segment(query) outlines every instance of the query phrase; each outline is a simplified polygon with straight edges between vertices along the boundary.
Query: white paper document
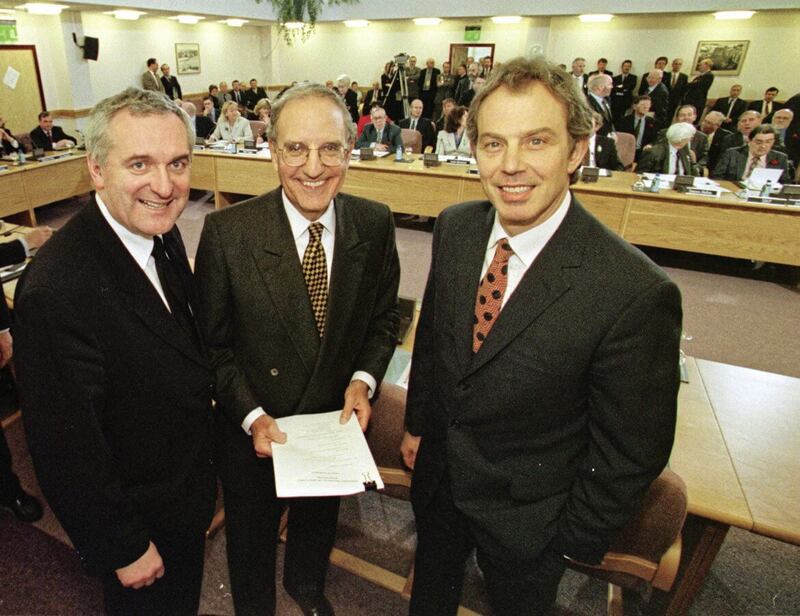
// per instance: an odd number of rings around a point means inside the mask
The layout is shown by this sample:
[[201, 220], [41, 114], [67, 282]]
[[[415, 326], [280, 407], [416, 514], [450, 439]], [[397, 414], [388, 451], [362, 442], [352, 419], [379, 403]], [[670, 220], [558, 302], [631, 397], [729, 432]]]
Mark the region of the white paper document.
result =
[[339, 424], [340, 410], [326, 413], [290, 416], [276, 419], [277, 424], [287, 436], [286, 444], [272, 444], [274, 469], [277, 497], [299, 497], [353, 495], [369, 488], [383, 489], [384, 485], [354, 412], [348, 424]]

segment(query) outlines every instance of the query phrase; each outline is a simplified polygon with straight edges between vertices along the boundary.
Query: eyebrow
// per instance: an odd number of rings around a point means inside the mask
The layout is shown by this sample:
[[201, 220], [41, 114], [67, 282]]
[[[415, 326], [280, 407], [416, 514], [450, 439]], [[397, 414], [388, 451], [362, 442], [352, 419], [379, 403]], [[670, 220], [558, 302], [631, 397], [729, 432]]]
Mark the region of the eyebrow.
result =
[[509, 135], [499, 134], [500, 133], [487, 132], [479, 134], [479, 139], [482, 139], [486, 137], [496, 138], [505, 140], [509, 137], [525, 137], [537, 135], [556, 136], [556, 132], [552, 129], [548, 127], [542, 127]]

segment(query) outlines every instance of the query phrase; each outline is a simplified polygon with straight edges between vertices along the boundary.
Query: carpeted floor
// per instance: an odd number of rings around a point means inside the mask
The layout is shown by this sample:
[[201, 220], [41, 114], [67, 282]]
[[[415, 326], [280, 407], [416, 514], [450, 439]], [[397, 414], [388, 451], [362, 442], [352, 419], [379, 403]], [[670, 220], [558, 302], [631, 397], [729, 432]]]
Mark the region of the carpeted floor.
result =
[[[646, 251], [678, 283], [683, 295], [686, 333], [691, 339], [684, 342], [685, 352], [700, 357], [800, 377], [800, 328], [798, 324], [798, 269], [770, 265], [754, 271], [750, 262], [650, 249]], [[0, 614], [92, 614], [99, 608], [99, 587], [77, 571], [74, 555], [58, 540], [67, 541], [49, 508], [44, 519], [33, 528], [16, 522], [7, 511], [0, 512]], [[800, 614], [800, 548], [732, 528], [689, 614], [696, 616]], [[343, 500], [337, 546], [405, 576], [414, 546], [413, 518], [408, 503], [373, 493]], [[347, 616], [404, 614], [408, 606], [399, 596], [367, 583], [333, 566], [328, 579], [329, 596], [338, 613]], [[402, 269], [401, 296], [421, 297], [429, 264], [430, 232], [426, 224], [400, 227], [397, 234]], [[201, 614], [233, 615], [225, 558], [224, 531], [208, 542]], [[569, 571], [560, 588], [556, 614], [567, 616], [600, 614], [605, 612], [605, 588], [601, 583]], [[179, 221], [189, 255], [194, 255], [205, 214], [213, 208], [208, 194], [197, 193]], [[29, 490], [39, 493], [19, 422], [14, 422], [6, 429], [18, 473]], [[463, 603], [481, 613], [487, 611], [478, 569], [472, 564], [465, 586]], [[59, 227], [76, 207], [75, 202], [40, 209], [41, 220]], [[279, 595], [279, 615], [295, 616], [300, 613], [284, 593]], [[647, 614], [647, 605], [636, 597], [626, 603], [627, 614]]]

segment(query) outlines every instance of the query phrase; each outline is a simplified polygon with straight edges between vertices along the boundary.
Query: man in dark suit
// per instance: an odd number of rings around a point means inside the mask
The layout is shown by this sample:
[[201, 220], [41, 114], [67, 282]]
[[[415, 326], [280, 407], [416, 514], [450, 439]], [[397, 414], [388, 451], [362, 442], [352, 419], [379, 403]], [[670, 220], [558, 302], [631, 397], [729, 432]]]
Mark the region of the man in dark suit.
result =
[[589, 73], [589, 77], [598, 74], [605, 74], [613, 78], [614, 75], [612, 71], [607, 70], [608, 61], [606, 57], [602, 57], [597, 60], [596, 65], [597, 69]]
[[752, 130], [747, 144], [736, 148], [730, 148], [723, 153], [711, 174], [711, 178], [735, 181], [747, 180], [755, 168], [783, 169], [783, 172], [779, 181], [783, 183], [791, 180], [790, 167], [787, 156], [783, 153], [773, 149], [777, 136], [773, 125], [765, 124], [757, 127]]
[[616, 127], [618, 132], [623, 132], [631, 134], [636, 138], [636, 152], [635, 159], [638, 163], [643, 148], [649, 145], [655, 141], [657, 133], [657, 127], [653, 118], [648, 115], [652, 101], [648, 95], [641, 95], [634, 98], [632, 107], [633, 113], [622, 118], [618, 123]]
[[775, 102], [775, 99], [780, 90], [776, 87], [770, 87], [765, 92], [762, 100], [753, 101], [748, 105], [747, 109], [756, 111], [761, 115], [762, 123], [770, 123], [774, 112], [783, 107], [779, 103]]
[[426, 67], [421, 72], [419, 78], [419, 83], [420, 99], [423, 104], [423, 117], [432, 119], [434, 112], [436, 95], [438, 90], [438, 82], [440, 74], [440, 70], [435, 67], [435, 58], [429, 57], [426, 61]]
[[[688, 145], [692, 153], [692, 160], [698, 167], [701, 175], [708, 164], [708, 140], [705, 134], [698, 130], [694, 134]], [[696, 111], [692, 105], [682, 105], [676, 111], [674, 123], [686, 123], [694, 125], [697, 117]], [[656, 138], [656, 142], [666, 143], [667, 139], [666, 134], [668, 129], [661, 129]]]
[[172, 100], [183, 98], [181, 87], [176, 77], [170, 74], [170, 67], [166, 64], [161, 64], [161, 70], [162, 74], [161, 81], [163, 85], [165, 94]]
[[589, 77], [588, 82], [588, 92], [586, 98], [592, 110], [599, 114], [602, 121], [597, 130], [597, 134], [607, 136], [615, 130], [614, 125], [613, 116], [609, 100], [609, 96], [612, 90], [612, 78], [606, 74], [596, 74]]
[[581, 57], [577, 57], [573, 60], [570, 75], [577, 90], [586, 95], [588, 84], [588, 76], [585, 72], [586, 62], [585, 58]]
[[[391, 211], [384, 205], [338, 193], [344, 181], [355, 130], [339, 97], [318, 84], [309, 84], [291, 89], [273, 107], [270, 144], [281, 185], [278, 189], [207, 216], [199, 246], [196, 269], [202, 298], [200, 315], [217, 378], [219, 465], [225, 495], [227, 548], [234, 604], [237, 615], [274, 615], [276, 607], [275, 578], [276, 541], [283, 503], [276, 498], [271, 444], [292, 437], [281, 432], [273, 418], [341, 409], [343, 423], [354, 411], [363, 430], [369, 422], [371, 396], [381, 381], [395, 346], [399, 320], [397, 306], [399, 267]], [[283, 585], [306, 615], [326, 616], [334, 613], [324, 594], [325, 574], [335, 535], [339, 498], [291, 498]]]
[[0, 154], [5, 155], [15, 154], [21, 147], [21, 145], [10, 130], [6, 127], [4, 118], [0, 114], [0, 146]]
[[237, 80], [233, 80], [231, 84], [232, 88], [230, 92], [231, 100], [235, 101], [239, 105], [245, 105], [245, 92], [241, 88], [241, 82]]
[[665, 174], [702, 176], [701, 168], [697, 163], [694, 152], [689, 148], [696, 131], [693, 125], [688, 123], [677, 123], [670, 126], [666, 133], [666, 139], [643, 151], [637, 166], [637, 172], [645, 172]]
[[355, 123], [359, 122], [359, 117], [357, 101], [357, 95], [355, 91], [351, 89], [352, 82], [349, 76], [344, 73], [337, 78], [336, 85], [336, 89], [342, 98], [349, 113], [351, 120]]
[[653, 69], [645, 77], [648, 87], [645, 92], [651, 99], [651, 108], [657, 128], [663, 128], [669, 124], [668, 107], [669, 109], [669, 93], [666, 87], [662, 82], [662, 72], [658, 69]]
[[18, 285], [15, 298], [16, 367], [26, 434], [41, 489], [90, 573], [102, 578], [106, 611], [111, 614], [197, 614], [201, 586], [205, 533], [213, 513], [217, 486], [211, 462], [212, 410], [212, 376], [193, 316], [194, 296], [190, 269], [175, 222], [189, 198], [193, 131], [187, 116], [163, 94], [131, 88], [100, 102], [93, 110], [86, 131], [88, 169], [97, 192], [94, 200], [75, 215], [37, 254]]
[[[25, 492], [12, 468], [12, 457], [6, 441], [2, 426], [0, 424], [0, 506], [11, 510], [18, 519], [25, 522], [34, 522], [42, 517], [43, 511], [40, 503], [35, 497]], [[28, 233], [24, 238], [0, 243], [0, 267], [4, 267], [25, 261], [32, 251], [38, 248], [52, 236], [52, 230], [48, 227], [39, 227]], [[12, 335], [10, 331], [11, 321], [10, 315], [4, 296], [0, 296], [0, 369], [5, 368], [13, 355]]]
[[630, 108], [633, 100], [637, 80], [637, 76], [631, 73], [632, 60], [624, 60], [621, 65], [621, 72], [612, 78], [612, 85], [611, 104], [615, 125], [623, 118]]
[[680, 71], [684, 62], [682, 58], [674, 58], [671, 65], [672, 71], [664, 73], [664, 82], [669, 92], [669, 110], [668, 114], [671, 119], [680, 104], [686, 87], [688, 83], [688, 76]]
[[611, 138], [597, 133], [598, 129], [603, 123], [604, 117], [599, 113], [593, 110], [592, 115], [593, 123], [592, 128], [593, 132], [589, 139], [587, 153], [583, 161], [583, 165], [605, 169], [613, 171], [622, 171], [625, 167], [619, 159], [615, 141]]
[[[662, 83], [666, 81], [666, 77], [664, 71], [668, 62], [668, 58], [665, 56], [660, 56], [655, 60], [653, 69], [661, 71], [661, 75]], [[642, 78], [639, 89], [638, 94], [641, 95], [647, 92], [649, 85], [647, 78], [648, 73], [645, 73]], [[664, 87], [667, 87], [666, 82]]]
[[[465, 560], [475, 546], [494, 614], [537, 615], [549, 612], [568, 556], [587, 563], [599, 563], [613, 538], [633, 514], [643, 493], [667, 462], [674, 434], [681, 312], [678, 288], [651, 261], [588, 214], [569, 191], [570, 179], [584, 158], [592, 120], [568, 74], [543, 60], [518, 58], [503, 64], [474, 102], [467, 127], [488, 201], [466, 203], [446, 209], [437, 220], [433, 241], [433, 257], [416, 336], [406, 413], [407, 430], [401, 448], [405, 462], [414, 469], [412, 496], [418, 539], [410, 614], [445, 616], [457, 613]], [[546, 158], [530, 156], [527, 136], [535, 132], [549, 135]]]
[[269, 99], [265, 88], [258, 85], [257, 79], [254, 78], [250, 80], [248, 89], [244, 94], [244, 102], [248, 110], [252, 111], [260, 100], [265, 99]]
[[776, 132], [776, 140], [781, 140], [785, 145], [786, 154], [795, 167], [800, 166], [800, 131], [792, 127], [794, 113], [788, 107], [774, 111], [772, 124], [775, 128]]
[[403, 147], [401, 132], [399, 127], [395, 125], [387, 123], [386, 112], [382, 107], [374, 106], [370, 113], [371, 122], [365, 126], [356, 144], [356, 148], [372, 147], [377, 150], [384, 151], [395, 151], [398, 146]]
[[712, 71], [713, 61], [710, 59], [703, 59], [698, 64], [698, 73], [686, 86], [682, 101], [683, 104], [690, 104], [694, 106], [697, 112], [699, 118], [704, 112], [709, 90], [714, 80], [714, 75]]
[[722, 152], [730, 148], [739, 147], [746, 144], [752, 130], [761, 125], [762, 121], [759, 112], [752, 110], [747, 110], [740, 115], [737, 122], [736, 131], [729, 135], [722, 144]]
[[30, 132], [30, 137], [34, 147], [43, 149], [47, 151], [70, 146], [70, 141], [72, 145], [77, 144], [77, 140], [73, 137], [65, 133], [62, 128], [58, 126], [54, 126], [50, 112], [44, 111], [39, 113], [38, 117], [39, 125]]
[[415, 99], [410, 105], [409, 110], [410, 114], [408, 118], [401, 120], [398, 124], [401, 129], [410, 129], [419, 131], [422, 136], [421, 149], [424, 153], [426, 147], [430, 146], [435, 149], [436, 141], [436, 133], [432, 121], [423, 116], [424, 112], [423, 102], [419, 99]]
[[739, 84], [735, 84], [730, 87], [729, 96], [718, 98], [710, 110], [723, 114], [723, 120], [722, 127], [728, 129], [736, 126], [740, 116], [747, 108], [747, 102], [739, 97], [743, 87]]
[[707, 169], [712, 170], [715, 168], [721, 154], [724, 140], [732, 133], [721, 127], [724, 117], [722, 113], [718, 111], [710, 111], [704, 117], [701, 123], [701, 132], [707, 143]]

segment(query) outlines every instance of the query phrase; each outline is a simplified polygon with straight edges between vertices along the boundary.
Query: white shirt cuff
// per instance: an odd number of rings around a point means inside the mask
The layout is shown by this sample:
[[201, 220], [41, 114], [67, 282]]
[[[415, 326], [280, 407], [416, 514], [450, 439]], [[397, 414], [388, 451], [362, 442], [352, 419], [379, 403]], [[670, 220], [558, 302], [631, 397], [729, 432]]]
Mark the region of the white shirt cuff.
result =
[[254, 422], [259, 418], [266, 415], [266, 413], [261, 406], [251, 411], [244, 419], [241, 424], [242, 429], [249, 435], [251, 435], [251, 427]]
[[30, 257], [31, 256], [31, 252], [27, 242], [24, 238], [18, 238], [21, 243], [25, 251], [26, 257]]
[[373, 396], [377, 387], [376, 380], [368, 373], [364, 371], [356, 371], [351, 378], [351, 382], [355, 380], [360, 380], [368, 385], [368, 397], [371, 399]]

